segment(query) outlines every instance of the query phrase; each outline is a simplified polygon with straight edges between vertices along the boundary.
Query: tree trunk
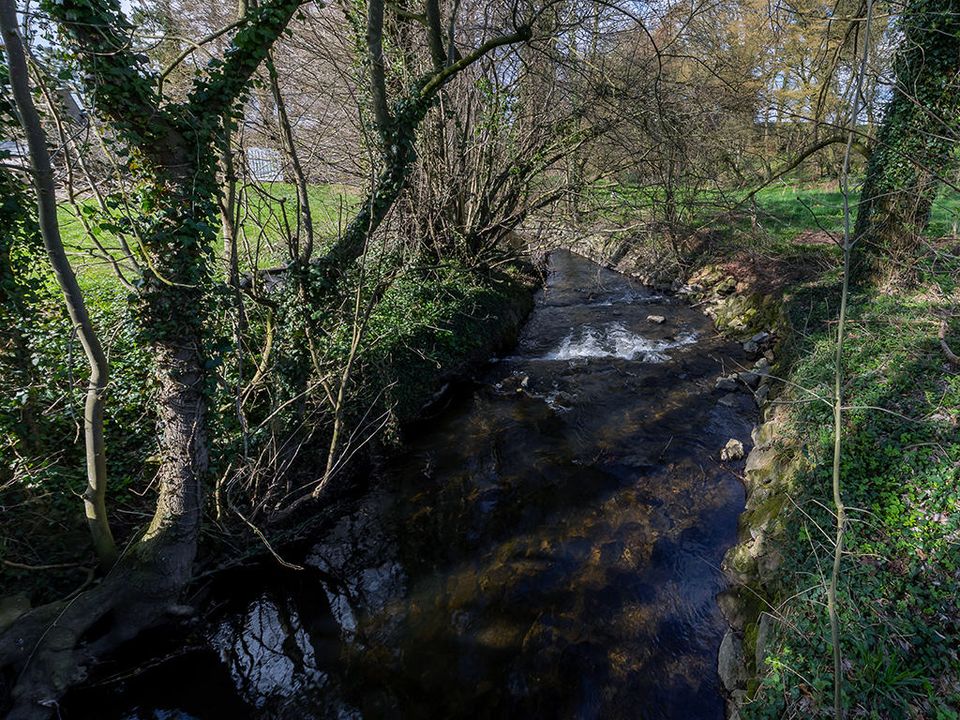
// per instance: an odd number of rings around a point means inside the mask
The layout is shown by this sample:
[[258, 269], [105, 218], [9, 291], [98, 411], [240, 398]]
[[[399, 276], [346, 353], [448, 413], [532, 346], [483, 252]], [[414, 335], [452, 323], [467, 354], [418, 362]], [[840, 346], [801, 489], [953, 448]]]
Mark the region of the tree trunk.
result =
[[909, 277], [918, 254], [921, 238], [929, 221], [930, 211], [942, 178], [948, 173], [955, 145], [960, 134], [960, 89], [956, 77], [960, 67], [960, 17], [955, 0], [910, 0], [901, 17], [904, 37], [895, 62], [896, 87], [885, 112], [875, 147], [872, 152], [858, 210], [855, 233], [859, 256], [854, 266], [854, 277], [858, 281]]
[[107, 518], [105, 496], [107, 475], [103, 423], [104, 401], [108, 383], [108, 362], [89, 316], [81, 290], [65, 252], [60, 234], [53, 174], [45, 137], [29, 86], [26, 59], [17, 28], [14, 0], [0, 0], [0, 21], [10, 74], [13, 95], [28, 144], [34, 183], [38, 198], [38, 221], [50, 263], [64, 297], [69, 316], [85, 353], [90, 369], [84, 415], [84, 432], [86, 452], [87, 486], [83, 494], [85, 513], [101, 569], [108, 570], [116, 561], [117, 551]]
[[8, 717], [17, 720], [49, 717], [54, 700], [80, 679], [97, 659], [145, 630], [184, 610], [176, 604], [192, 573], [201, 523], [204, 479], [208, 469], [206, 372], [201, 344], [205, 314], [203, 307], [208, 269], [206, 245], [191, 230], [214, 215], [212, 200], [190, 199], [194, 181], [212, 188], [216, 176], [190, 163], [188, 154], [174, 140], [163, 156], [168, 157], [169, 167], [157, 169], [155, 192], [166, 200], [156, 214], [155, 233], [144, 238], [143, 249], [149, 265], [140, 299], [143, 330], [152, 349], [157, 380], [158, 432], [162, 460], [157, 478], [159, 490], [154, 516], [142, 538], [116, 563], [102, 583], [69, 602], [39, 607], [0, 636], [0, 668], [13, 668], [16, 680], [11, 689], [13, 704]]
[[195, 556], [201, 520], [203, 489], [203, 479], [206, 475], [209, 461], [206, 425], [206, 401], [203, 391], [204, 372], [198, 337], [186, 336], [170, 341], [155, 344], [159, 386], [157, 401], [160, 413], [158, 418], [162, 463], [158, 474], [159, 494], [154, 516], [143, 538], [144, 542], [156, 541], [169, 550], [164, 553], [163, 561], [167, 572], [184, 583], [189, 579], [191, 566]]
[[179, 136], [171, 135], [166, 148], [152, 148], [152, 156], [166, 158], [166, 165], [153, 168], [148, 180], [154, 195], [162, 200], [151, 221], [152, 233], [142, 239], [143, 250], [149, 261], [137, 308], [143, 334], [152, 350], [157, 383], [158, 439], [161, 461], [157, 477], [159, 491], [155, 513], [142, 541], [165, 548], [156, 559], [181, 586], [189, 580], [201, 523], [204, 484], [209, 464], [207, 426], [207, 382], [209, 378], [202, 342], [210, 319], [207, 296], [210, 286], [211, 269], [209, 248], [214, 240], [213, 222], [216, 211], [213, 197], [198, 197], [195, 188], [217, 188], [216, 170], [213, 163], [196, 163], [189, 150], [186, 131]]
[[313, 253], [314, 241], [313, 223], [308, 190], [308, 181], [299, 158], [292, 127], [281, 90], [277, 71], [271, 55], [268, 53], [265, 63], [277, 112], [277, 117], [283, 150], [290, 164], [297, 196], [298, 227], [295, 245], [291, 250], [291, 260], [304, 266], [309, 263]]

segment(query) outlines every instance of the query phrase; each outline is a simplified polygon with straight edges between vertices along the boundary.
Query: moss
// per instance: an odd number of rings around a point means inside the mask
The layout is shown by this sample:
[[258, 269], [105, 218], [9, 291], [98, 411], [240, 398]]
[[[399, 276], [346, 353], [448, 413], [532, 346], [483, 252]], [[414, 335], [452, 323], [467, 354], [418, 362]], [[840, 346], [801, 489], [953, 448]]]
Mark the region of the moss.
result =
[[756, 507], [751, 510], [747, 510], [741, 517], [741, 521], [744, 526], [752, 528], [768, 528], [776, 520], [787, 501], [786, 493], [780, 492], [769, 494], [766, 499]]
[[[744, 339], [762, 331], [776, 331], [784, 326], [784, 318], [780, 299], [773, 295], [757, 292], [732, 294], [721, 298], [717, 298], [709, 310], [714, 319], [718, 329], [722, 332]], [[727, 287], [722, 283], [719, 287]]]

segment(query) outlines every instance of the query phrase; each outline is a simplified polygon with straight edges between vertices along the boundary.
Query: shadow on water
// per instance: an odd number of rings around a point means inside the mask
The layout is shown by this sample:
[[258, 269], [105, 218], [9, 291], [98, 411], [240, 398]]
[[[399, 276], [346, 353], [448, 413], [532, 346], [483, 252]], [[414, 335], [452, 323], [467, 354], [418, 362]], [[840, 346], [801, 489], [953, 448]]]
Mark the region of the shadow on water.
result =
[[[716, 377], [747, 362], [739, 347], [721, 340], [702, 313], [567, 252], [551, 255], [550, 275], [513, 355], [493, 362], [475, 389], [411, 433], [409, 452], [308, 552], [306, 573], [245, 573], [230, 586], [225, 604], [201, 633], [203, 649], [137, 677], [112, 690], [110, 712], [95, 717], [213, 718], [234, 702], [230, 717], [313, 718], [458, 717], [629, 718], [709, 720], [724, 718], [715, 658], [725, 628], [715, 600], [724, 585], [719, 562], [734, 539], [743, 499], [737, 464], [728, 468], [717, 460], [719, 450], [732, 436], [748, 444], [754, 409], [748, 394], [714, 392]], [[80, 695], [63, 717], [80, 719], [98, 695]], [[163, 703], [142, 688], [167, 685]], [[195, 701], [198, 694], [214, 698], [215, 709]]]

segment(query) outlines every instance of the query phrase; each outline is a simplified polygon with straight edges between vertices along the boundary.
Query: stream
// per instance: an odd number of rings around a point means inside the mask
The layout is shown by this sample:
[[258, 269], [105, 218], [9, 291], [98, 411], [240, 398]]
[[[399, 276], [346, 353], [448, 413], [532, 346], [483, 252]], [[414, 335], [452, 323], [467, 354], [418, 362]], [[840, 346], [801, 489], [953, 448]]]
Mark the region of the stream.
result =
[[551, 254], [548, 277], [512, 354], [492, 361], [468, 392], [454, 394], [445, 407], [413, 429], [407, 449], [304, 554], [305, 571], [270, 569], [237, 578], [221, 596], [220, 608], [193, 646], [144, 672], [74, 692], [62, 708], [62, 718], [181, 720], [216, 718], [529, 718], [721, 720], [726, 714], [717, 671], [717, 652], [726, 627], [715, 599], [725, 584], [719, 567], [724, 553], [735, 541], [738, 516], [743, 507], [742, 460], [722, 464], [718, 451], [733, 437], [748, 447], [756, 410], [749, 392], [714, 390], [717, 377], [750, 365], [741, 347], [718, 336], [706, 315], [565, 250]]

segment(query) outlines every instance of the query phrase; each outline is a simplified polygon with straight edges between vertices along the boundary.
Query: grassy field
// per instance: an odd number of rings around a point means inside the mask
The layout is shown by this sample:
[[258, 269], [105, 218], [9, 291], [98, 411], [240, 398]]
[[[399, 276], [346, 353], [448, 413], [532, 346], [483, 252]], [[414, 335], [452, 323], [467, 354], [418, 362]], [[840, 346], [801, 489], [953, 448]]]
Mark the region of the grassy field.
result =
[[[793, 240], [799, 233], [824, 231], [841, 234], [843, 227], [843, 194], [836, 188], [813, 187], [805, 188], [788, 186], [767, 188], [756, 194], [757, 219], [772, 237], [782, 240]], [[951, 191], [942, 193], [934, 205], [927, 234], [931, 237], [939, 237], [956, 234], [960, 228], [960, 193]], [[851, 199], [851, 211], [855, 217], [858, 195], [852, 194]]]
[[[700, 192], [680, 195], [678, 203], [684, 211], [683, 220], [688, 226], [745, 231], [754, 239], [761, 238], [774, 243], [791, 242], [802, 233], [841, 233], [843, 228], [843, 196], [836, 183], [814, 185], [781, 184], [765, 188], [756, 193], [752, 201], [741, 202], [746, 194], [742, 192]], [[618, 186], [614, 188], [594, 189], [588, 198], [598, 209], [601, 219], [626, 225], [639, 220], [657, 220], [665, 199], [661, 190]], [[931, 237], [956, 236], [960, 230], [960, 193], [946, 189], [938, 198], [933, 207], [927, 233]], [[851, 193], [851, 214], [855, 217], [858, 194]]]
[[[290, 183], [264, 183], [260, 192], [248, 192], [248, 211], [242, 218], [241, 227], [243, 234], [240, 240], [248, 271], [254, 259], [259, 268], [278, 264], [285, 256], [284, 240], [288, 228], [295, 233], [297, 220], [296, 188]], [[59, 209], [59, 219], [64, 242], [82, 284], [86, 287], [116, 284], [116, 276], [111, 263], [97, 248], [73, 206], [64, 202]], [[349, 221], [358, 201], [358, 191], [354, 188], [342, 185], [313, 185], [308, 189], [316, 241], [319, 245], [337, 236], [339, 230]], [[97, 240], [108, 253], [119, 260], [125, 256], [116, 234], [98, 226], [109, 223], [110, 217], [101, 211], [93, 199], [86, 199], [82, 205]], [[127, 237], [127, 243], [135, 255], [137, 245], [135, 237]], [[222, 245], [215, 243], [212, 251], [218, 258], [223, 256]]]

